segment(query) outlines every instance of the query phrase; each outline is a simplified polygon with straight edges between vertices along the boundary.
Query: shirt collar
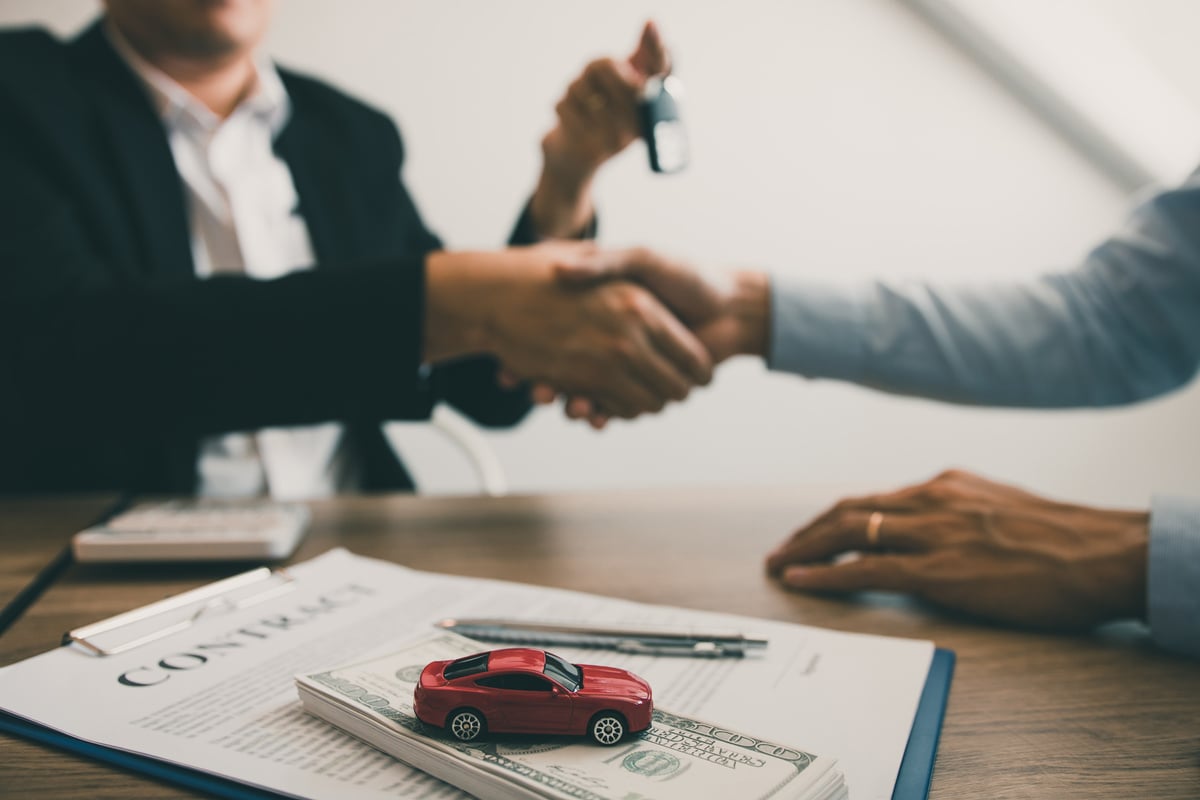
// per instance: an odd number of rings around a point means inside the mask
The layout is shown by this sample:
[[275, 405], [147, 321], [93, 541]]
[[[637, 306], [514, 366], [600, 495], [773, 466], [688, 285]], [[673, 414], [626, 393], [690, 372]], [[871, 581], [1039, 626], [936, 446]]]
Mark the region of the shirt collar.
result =
[[[168, 128], [188, 126], [210, 133], [219, 128], [223, 120], [173, 79], [139, 55], [110, 20], [104, 26], [105, 33], [117, 53], [143, 84], [158, 114]], [[233, 113], [247, 113], [262, 121], [269, 129], [273, 138], [281, 132], [291, 115], [290, 98], [275, 65], [266, 57], [257, 57], [255, 61], [255, 81], [252, 89]]]

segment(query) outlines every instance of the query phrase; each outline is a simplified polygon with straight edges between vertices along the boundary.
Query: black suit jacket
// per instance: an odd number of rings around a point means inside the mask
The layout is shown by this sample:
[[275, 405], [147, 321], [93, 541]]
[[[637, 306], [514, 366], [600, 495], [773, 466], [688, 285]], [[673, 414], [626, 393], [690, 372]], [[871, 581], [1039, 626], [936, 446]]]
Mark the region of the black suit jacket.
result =
[[[381, 421], [426, 418], [437, 401], [446, 398], [484, 425], [513, 425], [529, 411], [527, 392], [498, 390], [493, 360], [476, 358], [426, 372], [421, 369], [425, 255], [441, 243], [423, 224], [399, 176], [404, 148], [389, 118], [316, 80], [281, 71], [294, 110], [275, 147], [290, 168], [317, 258], [317, 269], [266, 282], [239, 276], [198, 280], [194, 274], [184, 194], [163, 127], [137, 78], [115, 54], [98, 24], [66, 44], [37, 29], [0, 32], [0, 491], [129, 490], [143, 492], [194, 491], [200, 438], [222, 432], [339, 420], [346, 424], [347, 444], [369, 490], [410, 488], [413, 482], [382, 436]], [[523, 217], [513, 240], [531, 240], [529, 221]]]

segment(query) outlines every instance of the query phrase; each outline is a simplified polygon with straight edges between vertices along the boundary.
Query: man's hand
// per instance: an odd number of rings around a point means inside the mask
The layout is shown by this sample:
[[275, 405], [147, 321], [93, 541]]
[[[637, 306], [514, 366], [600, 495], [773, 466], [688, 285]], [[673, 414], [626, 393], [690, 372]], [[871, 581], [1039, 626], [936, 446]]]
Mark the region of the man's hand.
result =
[[529, 208], [537, 231], [545, 238], [567, 238], [577, 235], [593, 216], [590, 188], [595, 174], [606, 161], [623, 150], [640, 136], [638, 105], [641, 91], [649, 78], [669, 71], [669, 56], [657, 27], [648, 21], [633, 53], [625, 58], [605, 58], [592, 61], [570, 85], [556, 107], [557, 124], [542, 140], [544, 162], [543, 171]]
[[633, 281], [649, 290], [698, 336], [717, 363], [739, 354], [766, 356], [770, 305], [769, 282], [765, 274], [753, 271], [741, 271], [719, 275], [705, 275], [693, 265], [644, 248], [599, 251], [559, 264], [556, 268], [556, 277], [566, 285], [583, 286], [614, 280]]
[[684, 400], [692, 387], [711, 381], [712, 360], [693, 334], [644, 288], [618, 281], [586, 286], [565, 285], [554, 278], [555, 266], [596, 254], [594, 245], [583, 243], [553, 243], [496, 252], [432, 254], [427, 261], [425, 358], [431, 362], [477, 353], [495, 354], [508, 374], [548, 385], [558, 391], [594, 397], [615, 415], [627, 418], [660, 410], [669, 400]]
[[[1113, 619], [1145, 617], [1148, 537], [1148, 513], [1113, 511], [1059, 503], [964, 472], [950, 471], [928, 482], [893, 493], [844, 500], [800, 530], [767, 557], [767, 570], [788, 588], [816, 592], [875, 590], [906, 592], [941, 605], [993, 621], [1046, 629], [1084, 629]], [[834, 564], [830, 560], [848, 553], [862, 554]]]
[[[579, 287], [593, 286], [616, 280], [633, 282], [646, 288], [691, 329], [708, 351], [715, 365], [738, 354], [766, 356], [770, 319], [770, 286], [766, 274], [753, 271], [741, 271], [716, 277], [704, 275], [692, 265], [643, 248], [629, 250], [582, 253], [555, 266], [556, 277], [565, 285]], [[586, 419], [595, 429], [603, 429], [610, 415], [596, 398], [575, 395], [567, 398], [565, 412], [571, 419]], [[540, 403], [551, 403], [559, 394], [549, 385], [534, 385], [534, 400]]]

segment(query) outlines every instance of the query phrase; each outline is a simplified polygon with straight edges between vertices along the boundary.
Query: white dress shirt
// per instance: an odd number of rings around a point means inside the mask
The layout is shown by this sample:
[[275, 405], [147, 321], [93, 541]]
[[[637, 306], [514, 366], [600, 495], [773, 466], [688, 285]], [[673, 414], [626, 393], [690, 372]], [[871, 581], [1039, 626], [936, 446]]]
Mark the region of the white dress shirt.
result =
[[[274, 153], [273, 142], [290, 118], [290, 99], [277, 71], [269, 61], [256, 61], [256, 78], [251, 90], [227, 118], [221, 119], [171, 78], [141, 58], [110, 23], [107, 32], [116, 50], [140, 79], [161, 118], [184, 190], [195, 272], [203, 278], [222, 273], [241, 273], [256, 279], [270, 279], [313, 267], [315, 258], [306, 222], [298, 211], [298, 197], [288, 165]], [[340, 449], [344, 429], [336, 422], [307, 427], [277, 428], [212, 436], [201, 443], [198, 466], [198, 493], [205, 496], [236, 497], [267, 495], [277, 499], [299, 500], [325, 496], [350, 487], [346, 461]], [[226, 389], [237, 393], [237, 385]]]

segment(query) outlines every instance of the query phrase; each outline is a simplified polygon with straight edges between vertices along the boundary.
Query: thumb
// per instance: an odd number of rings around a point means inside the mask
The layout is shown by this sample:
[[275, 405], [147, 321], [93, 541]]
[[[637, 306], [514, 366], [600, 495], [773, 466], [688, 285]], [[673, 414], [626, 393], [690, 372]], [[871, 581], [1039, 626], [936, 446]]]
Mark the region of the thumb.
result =
[[906, 567], [913, 557], [901, 555], [872, 555], [831, 565], [796, 565], [785, 568], [782, 575], [782, 581], [785, 586], [802, 591], [817, 592], [851, 592], [875, 590], [908, 592], [915, 588], [909, 577], [913, 572], [911, 566]]
[[568, 285], [586, 285], [620, 279], [636, 279], [638, 270], [636, 263], [630, 259], [629, 251], [619, 251], [607, 250], [560, 260], [553, 265], [553, 274], [560, 283]]
[[669, 69], [669, 56], [661, 35], [656, 24], [652, 21], [647, 21], [643, 29], [638, 45], [633, 53], [629, 58], [629, 62], [643, 77], [648, 77], [667, 73]]

